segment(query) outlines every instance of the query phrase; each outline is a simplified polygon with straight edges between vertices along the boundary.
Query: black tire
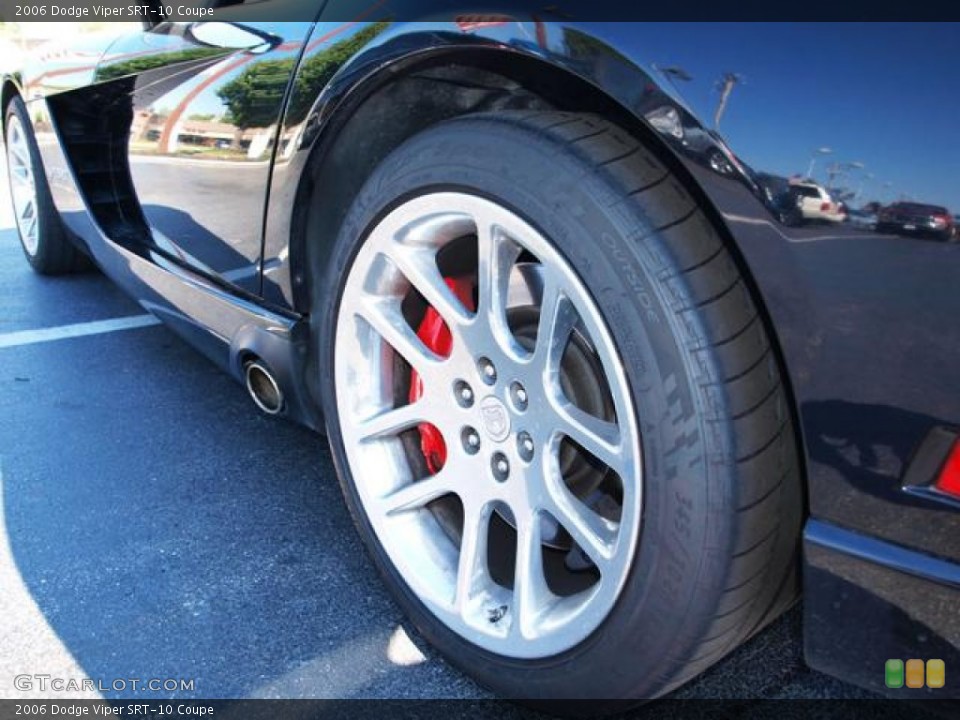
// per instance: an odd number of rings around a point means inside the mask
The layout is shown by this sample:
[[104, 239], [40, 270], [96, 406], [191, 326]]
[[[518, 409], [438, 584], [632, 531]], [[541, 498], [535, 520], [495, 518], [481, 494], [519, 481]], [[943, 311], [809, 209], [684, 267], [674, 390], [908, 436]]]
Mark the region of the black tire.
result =
[[428, 190], [457, 189], [499, 201], [537, 227], [579, 272], [612, 329], [638, 410], [644, 460], [644, 507], [639, 545], [627, 583], [616, 605], [596, 632], [571, 650], [540, 660], [520, 660], [494, 655], [469, 643], [431, 615], [393, 568], [367, 520], [346, 462], [331, 372], [324, 372], [321, 391], [330, 442], [346, 499], [360, 533], [390, 589], [422, 635], [450, 661], [501, 696], [524, 699], [583, 698], [639, 699], [660, 696], [706, 669], [788, 607], [797, 595], [797, 555], [803, 505], [797, 448], [787, 396], [771, 341], [748, 287], [721, 236], [684, 186], [635, 138], [596, 116], [551, 112], [470, 115], [429, 128], [400, 146], [377, 168], [355, 200], [339, 232], [321, 294], [315, 296], [314, 317], [321, 367], [332, 368], [338, 300], [350, 265], [372, 224], [397, 202]]
[[[27, 109], [19, 96], [14, 96], [7, 106], [4, 127], [8, 130], [12, 118], [16, 118], [24, 134], [30, 157], [36, 191], [36, 211], [39, 230], [35, 249], [29, 248], [18, 223], [18, 234], [24, 254], [34, 271], [46, 275], [58, 275], [76, 272], [89, 268], [89, 260], [69, 239], [54, 205]], [[10, 145], [5, 135], [8, 171], [11, 172]]]

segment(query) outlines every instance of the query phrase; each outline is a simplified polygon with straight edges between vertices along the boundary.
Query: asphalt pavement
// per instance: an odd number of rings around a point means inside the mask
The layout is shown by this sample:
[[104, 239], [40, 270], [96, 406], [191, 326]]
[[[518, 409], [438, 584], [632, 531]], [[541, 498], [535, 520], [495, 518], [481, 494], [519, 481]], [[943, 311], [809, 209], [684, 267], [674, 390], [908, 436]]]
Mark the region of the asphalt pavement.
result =
[[[4, 183], [0, 190], [0, 612], [0, 697], [51, 696], [55, 693], [17, 692], [12, 677], [21, 673], [100, 679], [193, 679], [193, 691], [139, 693], [136, 697], [221, 698], [486, 698], [490, 695], [434, 653], [407, 623], [385, 589], [359, 541], [343, 504], [325, 439], [288, 422], [259, 415], [241, 388], [163, 326], [124, 322], [79, 326], [95, 333], [68, 338], [77, 324], [143, 317], [144, 311], [97, 272], [55, 280], [32, 274], [18, 246]], [[803, 664], [799, 607], [676, 694], [687, 698], [867, 698], [869, 694], [809, 669]], [[131, 697], [129, 692], [106, 691], [106, 697]]]

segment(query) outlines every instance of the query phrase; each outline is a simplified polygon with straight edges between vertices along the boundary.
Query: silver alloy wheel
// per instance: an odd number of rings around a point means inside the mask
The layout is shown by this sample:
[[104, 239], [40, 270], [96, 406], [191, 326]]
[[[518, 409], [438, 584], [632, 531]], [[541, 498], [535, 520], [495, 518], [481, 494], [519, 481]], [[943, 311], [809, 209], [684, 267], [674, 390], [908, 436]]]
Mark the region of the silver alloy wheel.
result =
[[[630, 572], [640, 528], [642, 476], [638, 427], [628, 384], [610, 333], [591, 296], [568, 263], [541, 234], [514, 213], [486, 199], [459, 193], [434, 193], [409, 200], [385, 216], [371, 232], [351, 265], [338, 311], [335, 338], [335, 388], [337, 409], [347, 462], [364, 511], [382, 547], [405, 582], [434, 615], [469, 642], [505, 657], [528, 658], [549, 657], [578, 645], [599, 626], [611, 610]], [[574, 330], [589, 340], [613, 402], [614, 420], [603, 420], [575, 406], [561, 385], [561, 363]], [[590, 506], [567, 486], [561, 466], [563, 438], [570, 439], [619, 478], [620, 507], [613, 517]], [[521, 344], [507, 322], [508, 291], [521, 253], [538, 261], [543, 285], [535, 343]], [[544, 532], [558, 523], [592, 564], [595, 579], [589, 587], [570, 594], [555, 593], [546, 574]], [[438, 252], [463, 237], [475, 237], [477, 312], [469, 311], [446, 283], [438, 267]], [[401, 306], [413, 289], [440, 314], [454, 339], [449, 357], [442, 357], [422, 343]], [[428, 422], [442, 433], [448, 454], [440, 472], [419, 477], [401, 434]], [[490, 528], [496, 515], [507, 518], [516, 538], [512, 583], [494, 579]], [[440, 524], [430, 504], [452, 494], [463, 506], [459, 543]], [[424, 391], [415, 401], [397, 400], [397, 352], [421, 377]]]
[[38, 210], [36, 182], [30, 150], [26, 133], [17, 115], [11, 115], [8, 119], [6, 143], [8, 171], [14, 212], [23, 246], [28, 255], [35, 256], [38, 250], [40, 231], [40, 222]]

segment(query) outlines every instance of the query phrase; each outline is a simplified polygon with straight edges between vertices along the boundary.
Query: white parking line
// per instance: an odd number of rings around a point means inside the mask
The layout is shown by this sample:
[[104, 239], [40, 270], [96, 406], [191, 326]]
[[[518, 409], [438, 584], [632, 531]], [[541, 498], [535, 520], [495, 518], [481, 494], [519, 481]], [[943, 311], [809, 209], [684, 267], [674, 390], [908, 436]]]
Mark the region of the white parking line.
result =
[[32, 330], [18, 331], [4, 334], [0, 334], [0, 348], [6, 348], [107, 333], [151, 326], [161, 323], [154, 315], [140, 315], [66, 325]]
[[727, 213], [723, 213], [724, 219], [733, 223], [766, 226], [779, 234], [781, 238], [792, 243], [805, 243], [823, 241], [863, 239], [872, 240], [883, 237], [877, 234], [833, 234], [803, 237], [788, 236], [771, 220]]

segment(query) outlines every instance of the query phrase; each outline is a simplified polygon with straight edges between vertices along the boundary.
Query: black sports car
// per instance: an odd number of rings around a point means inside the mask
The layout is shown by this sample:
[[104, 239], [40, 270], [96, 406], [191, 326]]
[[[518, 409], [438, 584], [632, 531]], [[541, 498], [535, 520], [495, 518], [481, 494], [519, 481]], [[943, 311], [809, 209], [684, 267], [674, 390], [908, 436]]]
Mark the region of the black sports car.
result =
[[[955, 111], [929, 113], [920, 137], [911, 113], [960, 96], [942, 91], [960, 32], [954, 26], [726, 26], [579, 23], [557, 8], [510, 16], [450, 11], [456, 3], [357, 3], [269, 0], [203, 4], [212, 11], [201, 22], [160, 19], [137, 31], [50, 53], [2, 79], [4, 135], [17, 221], [26, 259], [41, 274], [71, 273], [92, 263], [245, 385], [257, 406], [327, 434], [349, 509], [383, 579], [423, 635], [455, 664], [504, 697], [648, 698], [665, 694], [716, 662], [803, 596], [808, 663], [890, 695], [958, 696], [960, 657], [960, 362], [960, 246], [869, 234], [847, 226], [796, 227], [758, 178], [818, 175], [809, 150], [828, 143], [848, 168], [898, 168], [896, 147], [908, 147], [915, 193], [957, 207]], [[887, 660], [944, 660], [946, 683], [928, 673], [925, 690], [898, 687]], [[857, 82], [785, 88], [781, 78], [811, 74], [842, 65]], [[911, 72], [911, 101], [900, 108], [882, 89]]]

